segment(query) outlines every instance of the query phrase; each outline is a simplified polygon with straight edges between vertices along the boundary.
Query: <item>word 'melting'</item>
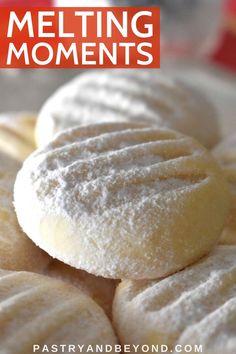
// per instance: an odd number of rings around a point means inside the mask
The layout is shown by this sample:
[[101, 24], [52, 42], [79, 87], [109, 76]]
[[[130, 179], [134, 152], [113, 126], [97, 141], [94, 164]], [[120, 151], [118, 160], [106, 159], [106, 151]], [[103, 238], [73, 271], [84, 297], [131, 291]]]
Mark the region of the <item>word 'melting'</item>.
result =
[[0, 65], [3, 65], [2, 60], [4, 53], [5, 63], [5, 67], [21, 66], [26, 67], [71, 67], [98, 66], [105, 67], [159, 67], [160, 62], [159, 47], [160, 42], [159, 21], [159, 9], [155, 8], [97, 8], [93, 9], [65, 8], [57, 8], [53, 9], [4, 9], [7, 13], [8, 20], [5, 24], [5, 52], [0, 53]]

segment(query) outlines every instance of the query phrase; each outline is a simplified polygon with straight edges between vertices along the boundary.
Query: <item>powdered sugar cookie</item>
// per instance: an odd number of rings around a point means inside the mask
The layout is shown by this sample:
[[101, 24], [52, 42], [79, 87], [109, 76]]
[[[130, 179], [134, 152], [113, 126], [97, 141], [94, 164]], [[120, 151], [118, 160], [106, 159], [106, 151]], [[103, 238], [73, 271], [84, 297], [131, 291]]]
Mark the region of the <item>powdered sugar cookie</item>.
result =
[[112, 304], [116, 286], [119, 285], [117, 281], [110, 279], [106, 279], [101, 277], [97, 277], [84, 271], [73, 268], [63, 263], [56, 260], [53, 260], [49, 265], [45, 272], [46, 275], [51, 276], [72, 284], [87, 294], [104, 309], [105, 313], [111, 318], [112, 308]]
[[4, 113], [0, 114], [0, 150], [4, 151], [7, 154], [20, 161], [23, 161], [28, 155], [34, 151], [36, 147], [35, 140], [35, 133], [36, 115], [32, 113], [20, 112], [22, 113]]
[[[52, 345], [56, 345], [59, 353], [70, 353], [69, 349], [69, 345], [79, 351], [78, 345], [83, 346], [81, 353], [87, 353], [88, 346], [103, 345], [108, 344], [114, 346], [116, 343], [116, 339], [110, 323], [103, 311], [92, 299], [71, 285], [65, 283], [42, 275], [26, 272], [13, 272], [0, 270], [0, 284], [1, 288], [0, 295], [0, 319], [1, 327], [0, 336], [1, 352], [5, 354], [30, 354], [34, 352], [51, 352]], [[64, 352], [62, 349], [59, 345], [64, 345]]]
[[[117, 289], [113, 306], [113, 319], [117, 333], [122, 344], [143, 345], [155, 346], [166, 345], [169, 349], [167, 353], [177, 353], [186, 346], [186, 352], [194, 353], [195, 345], [202, 346], [201, 352], [205, 354], [231, 354], [235, 352], [236, 342], [236, 252], [236, 246], [220, 246], [208, 256], [192, 266], [167, 278], [157, 281], [123, 281]], [[143, 353], [140, 349], [137, 353]]]
[[107, 121], [122, 121], [147, 122], [151, 124], [164, 126], [194, 137], [207, 147], [211, 147], [217, 143], [219, 138], [218, 124], [214, 108], [199, 91], [188, 86], [177, 80], [153, 70], [116, 70], [95, 71], [83, 74], [58, 90], [44, 105], [39, 115], [36, 130], [36, 136], [39, 147], [49, 143], [55, 134], [70, 127], [82, 124], [92, 124]]
[[226, 139], [215, 148], [213, 152], [216, 158], [221, 165], [227, 177], [228, 181], [230, 185], [231, 195], [231, 208], [229, 216], [225, 227], [222, 236], [221, 242], [224, 244], [236, 244], [236, 134]]
[[13, 197], [13, 188], [16, 175], [20, 168], [20, 164], [8, 156], [1, 153], [0, 156], [0, 268], [12, 270], [23, 270], [40, 271], [46, 267], [49, 261], [49, 257], [37, 247], [34, 244], [21, 230], [18, 224], [12, 201]]
[[34, 242], [54, 257], [70, 265], [104, 277], [136, 279], [154, 278], [172, 273], [197, 260], [210, 251], [218, 240], [228, 211], [228, 186], [220, 169], [208, 151], [193, 139], [172, 131], [128, 123], [105, 123], [75, 128], [58, 135], [52, 143], [33, 154], [25, 162], [17, 177], [15, 187], [15, 206], [19, 222], [23, 229]]

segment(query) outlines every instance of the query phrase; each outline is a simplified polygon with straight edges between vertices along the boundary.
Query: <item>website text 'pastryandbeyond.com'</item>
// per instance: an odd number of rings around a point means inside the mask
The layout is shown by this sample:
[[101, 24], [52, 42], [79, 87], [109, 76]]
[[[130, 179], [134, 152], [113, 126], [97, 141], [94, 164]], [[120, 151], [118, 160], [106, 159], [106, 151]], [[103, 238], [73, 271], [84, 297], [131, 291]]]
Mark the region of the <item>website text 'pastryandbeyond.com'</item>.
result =
[[192, 345], [188, 344], [184, 345], [178, 344], [173, 348], [169, 348], [166, 344], [160, 345], [128, 345], [130, 344], [124, 345], [89, 345], [59, 344], [53, 344], [49, 346], [45, 344], [44, 345], [34, 344], [33, 347], [33, 353], [149, 353], [147, 354], [156, 353], [203, 353], [203, 345]]

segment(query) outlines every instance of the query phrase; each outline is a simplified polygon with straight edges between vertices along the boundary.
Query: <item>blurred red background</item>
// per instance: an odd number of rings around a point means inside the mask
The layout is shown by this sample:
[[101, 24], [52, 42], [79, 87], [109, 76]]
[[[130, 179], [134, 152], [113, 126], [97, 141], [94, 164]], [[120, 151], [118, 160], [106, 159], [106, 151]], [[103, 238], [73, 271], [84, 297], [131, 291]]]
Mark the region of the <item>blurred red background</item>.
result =
[[219, 45], [215, 52], [212, 56], [212, 60], [220, 65], [222, 65], [232, 70], [236, 70], [236, 0], [226, 0], [224, 21], [222, 25], [222, 33]]

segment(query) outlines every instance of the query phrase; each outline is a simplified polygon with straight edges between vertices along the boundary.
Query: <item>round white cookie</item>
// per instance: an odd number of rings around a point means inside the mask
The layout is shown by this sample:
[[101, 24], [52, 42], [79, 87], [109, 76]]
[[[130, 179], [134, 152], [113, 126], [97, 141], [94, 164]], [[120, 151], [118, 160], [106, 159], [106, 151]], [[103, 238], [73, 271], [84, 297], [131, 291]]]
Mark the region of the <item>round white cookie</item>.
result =
[[13, 189], [16, 175], [21, 165], [19, 163], [8, 156], [0, 152], [0, 269], [18, 270], [41, 271], [46, 267], [50, 259], [40, 248], [36, 247], [34, 243], [23, 233], [19, 226], [15, 213], [13, 205]]
[[36, 149], [35, 136], [36, 115], [32, 113], [23, 112], [17, 113], [8, 113], [10, 112], [0, 114], [0, 150], [1, 150], [10, 156], [20, 161], [22, 161]]
[[[54, 344], [59, 348], [57, 353], [70, 353], [69, 346], [74, 347], [78, 351], [78, 344], [82, 349], [81, 353], [87, 353], [90, 347], [95, 350], [95, 345], [109, 345], [114, 346], [117, 342], [112, 327], [103, 310], [88, 296], [73, 286], [60, 281], [42, 275], [26, 272], [13, 272], [0, 270], [0, 285], [1, 289], [0, 294], [0, 319], [1, 327], [0, 336], [1, 352], [5, 354], [30, 354], [34, 352], [42, 353], [48, 349], [51, 353]], [[64, 345], [64, 350], [65, 351], [59, 346]], [[115, 353], [114, 349], [110, 353]]]
[[221, 165], [227, 177], [230, 186], [231, 196], [231, 207], [229, 215], [227, 222], [223, 231], [221, 242], [223, 244], [236, 244], [236, 135], [234, 135], [229, 137], [224, 140], [218, 145], [216, 147], [213, 151], [214, 155]]
[[55, 92], [42, 107], [36, 126], [36, 137], [39, 147], [49, 143], [55, 134], [70, 127], [83, 124], [92, 124], [106, 121], [113, 122], [122, 121], [145, 122], [155, 125], [161, 125], [194, 137], [207, 147], [211, 147], [217, 143], [219, 138], [218, 124], [215, 109], [199, 91], [188, 86], [177, 80], [152, 70], [116, 70], [95, 71], [82, 74]]
[[[194, 353], [194, 348], [202, 346], [202, 354], [235, 354], [236, 341], [236, 246], [219, 246], [210, 255], [194, 265], [165, 279], [152, 281], [124, 281], [118, 286], [113, 305], [113, 320], [117, 333], [122, 344], [141, 345], [147, 345], [151, 348], [163, 345], [169, 347], [167, 353], [177, 354], [181, 348], [186, 348], [186, 352]], [[136, 353], [142, 353], [141, 349]]]
[[34, 242], [51, 255], [65, 263], [93, 274], [112, 278], [145, 279], [161, 277], [174, 272], [194, 262], [209, 252], [218, 240], [228, 212], [229, 196], [227, 184], [221, 170], [208, 151], [193, 139], [172, 131], [128, 123], [105, 123], [71, 129], [57, 136], [53, 142], [30, 156], [25, 162], [17, 177], [15, 187], [15, 206], [19, 222], [23, 229]]
[[69, 283], [77, 287], [88, 295], [96, 302], [101, 306], [109, 318], [113, 317], [112, 316], [112, 304], [116, 287], [118, 284], [118, 282], [114, 280], [95, 276], [82, 270], [75, 269], [57, 260], [53, 260], [49, 265], [45, 271], [45, 274], [64, 281]]

